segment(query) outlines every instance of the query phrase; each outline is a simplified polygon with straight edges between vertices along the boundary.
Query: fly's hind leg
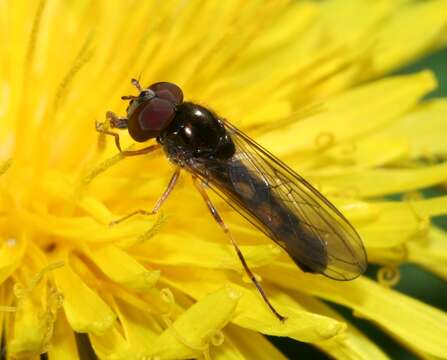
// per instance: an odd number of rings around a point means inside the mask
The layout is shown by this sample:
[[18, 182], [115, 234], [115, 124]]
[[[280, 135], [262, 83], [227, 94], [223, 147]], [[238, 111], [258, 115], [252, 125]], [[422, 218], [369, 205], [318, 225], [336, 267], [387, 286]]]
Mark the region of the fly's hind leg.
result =
[[119, 219], [113, 221], [108, 225], [112, 226], [122, 222], [136, 215], [155, 215], [159, 210], [162, 205], [166, 200], [174, 188], [176, 184], [180, 174], [180, 168], [177, 168], [170, 180], [167, 187], [161, 196], [157, 201], [152, 210], [148, 211], [141, 209], [135, 211]]
[[216, 221], [220, 226], [229, 238], [245, 271], [251, 280], [254, 284], [261, 295], [263, 299], [269, 308], [280, 321], [285, 321], [287, 318], [278, 313], [269, 300], [264, 290], [259, 282], [248, 266], [244, 257], [237, 243], [230, 232], [228, 228], [221, 217], [208, 196], [203, 186], [203, 182], [196, 177], [193, 178], [194, 183], [206, 203], [209, 210]]

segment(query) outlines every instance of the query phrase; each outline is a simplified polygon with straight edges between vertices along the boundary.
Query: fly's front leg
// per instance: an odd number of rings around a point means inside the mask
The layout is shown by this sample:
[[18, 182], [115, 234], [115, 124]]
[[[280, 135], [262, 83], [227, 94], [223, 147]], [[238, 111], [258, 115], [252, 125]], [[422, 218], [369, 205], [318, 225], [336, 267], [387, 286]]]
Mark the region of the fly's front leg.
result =
[[277, 311], [270, 302], [264, 290], [259, 282], [248, 266], [244, 257], [231, 233], [205, 191], [203, 182], [196, 177], [193, 178], [194, 183], [206, 203], [209, 210], [216, 221], [220, 226], [229, 238], [245, 271], [251, 280], [254, 284], [261, 295], [263, 299], [269, 308], [280, 321], [285, 321], [286, 317], [283, 316], [277, 312]]
[[119, 151], [122, 152], [122, 147], [121, 149], [119, 134], [115, 132], [109, 130], [109, 126], [111, 128], [127, 129], [127, 118], [120, 118], [114, 113], [109, 110], [106, 114], [106, 122], [96, 122], [95, 126], [98, 133], [105, 135], [114, 136], [115, 144]]
[[120, 118], [114, 113], [109, 110], [106, 114], [106, 122], [96, 122], [96, 131], [102, 134], [112, 136], [114, 137], [116, 147], [123, 156], [135, 156], [140, 155], [147, 154], [151, 152], [160, 148], [159, 144], [154, 144], [144, 148], [136, 150], [127, 150], [123, 151], [120, 142], [120, 138], [118, 133], [109, 130], [108, 127], [112, 128], [123, 129], [127, 129], [128, 125], [128, 121], [127, 118]]
[[119, 219], [113, 221], [108, 225], [112, 226], [122, 222], [136, 215], [155, 215], [159, 210], [162, 205], [167, 199], [170, 194], [174, 188], [176, 184], [180, 174], [180, 168], [177, 168], [171, 178], [169, 182], [167, 187], [150, 212], [142, 209], [137, 210]]

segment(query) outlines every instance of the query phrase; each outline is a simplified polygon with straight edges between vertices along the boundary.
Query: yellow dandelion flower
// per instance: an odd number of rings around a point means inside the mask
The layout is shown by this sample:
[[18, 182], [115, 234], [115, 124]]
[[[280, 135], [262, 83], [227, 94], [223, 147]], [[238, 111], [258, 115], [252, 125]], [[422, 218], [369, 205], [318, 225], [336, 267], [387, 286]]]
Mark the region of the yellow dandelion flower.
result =
[[[46, 352], [48, 359], [76, 359], [85, 357], [85, 339], [99, 359], [281, 359], [286, 358], [260, 334], [288, 337], [310, 343], [337, 359], [386, 359], [386, 352], [321, 299], [351, 308], [356, 316], [369, 320], [421, 358], [447, 358], [447, 313], [393, 289], [399, 264], [412, 262], [446, 280], [447, 276], [447, 232], [431, 223], [431, 217], [447, 214], [447, 197], [442, 193], [430, 198], [415, 195], [418, 190], [447, 182], [446, 147], [443, 123], [447, 114], [447, 99], [421, 100], [438, 85], [431, 71], [395, 76], [390, 72], [447, 43], [447, 1], [270, 1], [93, 1], [13, 0], [0, 2], [1, 45], [0, 50], [0, 233], [0, 328], [5, 357], [35, 359]], [[110, 139], [99, 137], [93, 126], [109, 110], [124, 116], [127, 104], [119, 98], [136, 92], [128, 81], [138, 76], [144, 85], [160, 81], [179, 83], [187, 99], [209, 107], [239, 127], [305, 177], [337, 205], [361, 234], [371, 263], [382, 265], [377, 282], [364, 276], [349, 282], [339, 282], [302, 272], [279, 248], [221, 201], [213, 199], [273, 304], [288, 319], [282, 323], [272, 314], [245, 274], [226, 236], [210, 216], [200, 196], [185, 173], [160, 213], [154, 216], [137, 216], [110, 228], [107, 224], [137, 209], [149, 209], [164, 190], [173, 168], [161, 153], [123, 159]], [[121, 138], [124, 149], [138, 148], [123, 131]], [[406, 194], [398, 202], [386, 196], [398, 193]]]

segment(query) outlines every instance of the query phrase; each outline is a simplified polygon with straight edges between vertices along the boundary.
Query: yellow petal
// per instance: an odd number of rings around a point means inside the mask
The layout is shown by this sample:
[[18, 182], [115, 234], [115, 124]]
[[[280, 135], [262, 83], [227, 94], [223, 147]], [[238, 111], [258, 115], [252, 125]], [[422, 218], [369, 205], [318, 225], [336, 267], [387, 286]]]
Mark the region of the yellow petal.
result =
[[106, 303], [99, 296], [97, 292], [88, 287], [76, 273], [67, 265], [55, 272], [54, 273], [55, 278], [58, 289], [63, 293], [64, 299], [63, 307], [71, 327], [78, 332], [87, 332], [95, 334], [101, 334], [107, 331], [114, 323], [116, 316]]
[[0, 283], [3, 283], [15, 270], [19, 266], [25, 252], [27, 241], [29, 241], [28, 235], [23, 235], [20, 239], [10, 238], [5, 238], [1, 241], [0, 254]]
[[51, 360], [75, 360], [79, 359], [79, 355], [73, 330], [71, 329], [63, 312], [59, 312], [57, 319], [54, 326], [54, 330], [49, 349], [48, 350], [48, 358]]
[[[145, 244], [132, 250], [132, 252], [135, 256], [155, 264], [167, 265], [198, 266], [210, 268], [217, 268], [241, 270], [241, 265], [236, 253], [232, 245], [220, 244], [201, 240], [188, 234], [182, 235], [172, 235], [160, 234], [152, 241]], [[249, 265], [254, 268], [270, 263], [276, 259], [281, 253], [278, 247], [272, 243], [264, 245], [251, 245], [239, 246]], [[213, 220], [210, 215], [209, 223], [213, 224]]]
[[412, 241], [407, 243], [406, 247], [408, 255], [408, 260], [413, 262], [436, 274], [447, 281], [447, 235], [445, 231], [433, 226], [428, 235], [428, 239], [421, 239], [421, 241]]
[[60, 307], [62, 302], [62, 298], [61, 294], [55, 291], [53, 287], [47, 284], [47, 279], [43, 277], [47, 272], [60, 266], [60, 263], [48, 266], [32, 277], [28, 276], [26, 269], [20, 269], [17, 275], [19, 278], [23, 278], [26, 282], [25, 286], [15, 285], [14, 292], [17, 298], [17, 302], [13, 326], [13, 333], [8, 346], [8, 351], [15, 357], [30, 357], [38, 355], [46, 351], [53, 334], [53, 328], [57, 312]]
[[[379, 346], [374, 343], [369, 339], [354, 326], [352, 324], [348, 324], [346, 331], [340, 336], [314, 344], [332, 357], [342, 360], [349, 359], [360, 359], [383, 360], [388, 359], [388, 356], [381, 350]], [[295, 293], [291, 296], [298, 302], [304, 306], [307, 310], [330, 317], [342, 322], [347, 322], [342, 317], [329, 306], [317, 299], [299, 293]]]
[[410, 150], [411, 157], [416, 159], [422, 157], [429, 158], [438, 155], [445, 155], [447, 152], [447, 145], [444, 134], [445, 119], [447, 115], [447, 100], [443, 99], [428, 100], [417, 106], [415, 110], [407, 114], [400, 120], [396, 122], [389, 127], [382, 129], [377, 136], [377, 140], [386, 139], [404, 139], [411, 145]]
[[[162, 273], [166, 277], [165, 281], [193, 297], [199, 299], [215, 289], [217, 284], [228, 283], [243, 295], [239, 302], [232, 322], [245, 328], [276, 336], [287, 336], [301, 341], [312, 342], [324, 340], [338, 335], [343, 332], [345, 325], [326, 317], [304, 311], [297, 307], [283, 306], [275, 300], [271, 302], [288, 319], [284, 322], [279, 321], [269, 309], [256, 290], [252, 288], [251, 282], [247, 285], [250, 290], [236, 283], [241, 281], [241, 276], [226, 275], [222, 272], [203, 269], [199, 270], [188, 268], [183, 271], [179, 268], [174, 269], [164, 269]], [[267, 291], [268, 295], [274, 299], [278, 291]]]
[[443, 182], [447, 180], [447, 163], [442, 164], [412, 169], [375, 169], [355, 171], [341, 175], [336, 175], [316, 178], [324, 187], [331, 186], [337, 189], [332, 192], [346, 192], [350, 191], [360, 197], [367, 197], [387, 195], [396, 193], [409, 191], [432, 186]]
[[224, 337], [224, 343], [220, 346], [216, 347], [212, 354], [212, 359], [223, 360], [239, 360], [250, 359], [269, 360], [273, 359], [278, 360], [286, 360], [286, 358], [273, 344], [260, 334], [240, 327], [235, 325], [230, 324], [225, 328]]
[[[354, 1], [335, 0], [324, 3], [322, 7], [320, 16], [321, 26], [328, 22], [334, 25], [334, 28], [330, 35], [334, 40], [343, 44], [360, 40], [364, 40], [364, 35], [370, 35], [370, 31], [374, 31], [377, 24], [393, 11], [395, 7], [392, 3], [385, 1], [378, 1], [371, 7], [369, 2], [364, 0]], [[346, 21], [339, 22], [340, 18]]]
[[[363, 138], [357, 139], [344, 143], [333, 148], [314, 157], [311, 162], [306, 163], [306, 167], [318, 168], [314, 170], [309, 170], [309, 178], [311, 178], [312, 174], [326, 176], [350, 173], [364, 169], [380, 166], [403, 158], [409, 154], [410, 148], [409, 141], [403, 139], [396, 134], [393, 138], [388, 138], [380, 137], [373, 135]], [[300, 165], [298, 161], [289, 161], [290, 165], [294, 166], [300, 170]], [[385, 147], [388, 151], [382, 151]]]
[[[291, 43], [289, 40], [292, 33], [298, 36], [317, 18], [321, 10], [321, 4], [310, 2], [294, 2], [287, 4], [287, 8], [275, 14], [278, 16], [277, 21], [281, 21], [281, 26], [274, 27], [270, 27], [258, 35], [247, 47], [247, 53], [245, 58], [240, 60], [241, 64], [236, 68], [247, 72], [258, 73], [248, 65], [254, 61], [263, 69], [268, 72], [268, 64], [267, 55], [280, 58], [294, 52], [298, 49], [302, 50], [304, 44], [298, 41]], [[284, 44], [291, 45], [286, 49], [281, 49]], [[300, 59], [295, 57], [296, 61], [305, 61], [305, 59]], [[272, 51], [273, 48], [278, 51]], [[293, 60], [293, 55], [290, 55]]]
[[[278, 264], [274, 266], [267, 266], [261, 274], [267, 278], [286, 288], [293, 290], [305, 292], [352, 308], [357, 316], [366, 318], [376, 323], [399, 340], [411, 343], [421, 351], [433, 356], [443, 357], [447, 352], [447, 345], [444, 334], [447, 327], [447, 314], [439, 310], [412, 298], [387, 288], [383, 287], [372, 281], [362, 277], [350, 282], [339, 282], [314, 275], [304, 274], [298, 270], [295, 266], [286, 264]], [[399, 311], [396, 311], [396, 304], [399, 304]]]
[[[443, 215], [447, 213], [447, 196], [440, 196], [432, 198], [419, 200], [393, 201], [368, 203], [370, 217], [361, 219], [352, 218], [354, 223], [368, 248], [387, 248], [397, 246], [408, 240], [413, 236], [422, 234], [428, 230], [430, 225], [429, 218], [433, 216]], [[357, 211], [356, 207], [350, 208], [348, 204], [346, 214], [349, 218]], [[345, 211], [344, 204], [339, 207]]]
[[351, 199], [347, 198], [331, 198], [338, 208], [342, 210], [343, 214], [348, 218], [355, 224], [364, 225], [376, 221], [380, 216], [380, 208], [375, 207], [373, 203], [369, 203], [365, 201], [355, 200]]
[[104, 224], [108, 224], [113, 218], [113, 216], [105, 205], [96, 198], [87, 196], [83, 196], [80, 200], [79, 206], [96, 220], [100, 223]]
[[143, 266], [131, 256], [124, 251], [113, 245], [108, 245], [95, 248], [92, 248], [89, 255], [95, 263], [96, 262], [103, 272], [114, 281], [118, 283], [133, 289], [142, 291], [150, 288], [157, 282], [161, 272], [154, 270], [150, 271]]
[[91, 334], [89, 338], [96, 355], [101, 359], [126, 360], [139, 360], [143, 357], [128, 346], [129, 345], [115, 325], [107, 330], [103, 335], [95, 334]]
[[[157, 356], [163, 359], [176, 359], [192, 357], [196, 357], [206, 350], [211, 337], [228, 323], [232, 317], [240, 296], [235, 290], [229, 287], [225, 287], [206, 296], [193, 305], [185, 312], [167, 329], [153, 342], [150, 356]], [[210, 310], [218, 308], [218, 312]]]
[[264, 334], [289, 337], [300, 341], [309, 342], [315, 342], [325, 340], [339, 335], [345, 331], [345, 324], [341, 323], [330, 318], [306, 311], [299, 308], [297, 304], [290, 306], [283, 304], [280, 297], [275, 297], [277, 292], [270, 291], [272, 302], [287, 319], [283, 324], [271, 312], [255, 290], [248, 291], [244, 288], [237, 288], [244, 293], [233, 322], [236, 324], [245, 328], [260, 332]]
[[5, 325], [0, 328], [0, 336], [7, 339], [9, 331], [8, 332], [9, 326], [13, 317], [11, 313], [13, 313], [17, 310], [16, 306], [13, 306], [15, 299], [12, 288], [12, 282], [8, 282], [10, 283], [5, 283], [0, 286], [0, 323]]
[[426, 71], [414, 75], [398, 76], [381, 80], [350, 90], [324, 103], [325, 111], [293, 124], [268, 133], [257, 140], [264, 145], [273, 153], [279, 155], [299, 151], [317, 151], [355, 138], [376, 130], [394, 120], [413, 107], [419, 99], [436, 86], [436, 81], [431, 72]]
[[126, 341], [128, 342], [129, 346], [134, 352], [143, 354], [149, 352], [155, 339], [161, 331], [161, 327], [154, 319], [148, 311], [147, 304], [142, 310], [130, 304], [120, 300], [116, 300], [116, 310], [125, 335]]
[[[442, 195], [444, 196], [439, 196], [431, 198], [420, 200], [414, 201], [410, 201], [410, 206], [419, 217], [424, 218], [436, 216], [443, 215], [447, 213], [447, 195]], [[391, 208], [396, 208], [396, 205], [389, 204], [388, 206], [393, 207]]]
[[9, 352], [17, 357], [29, 357], [38, 355], [46, 350], [44, 349], [48, 344], [49, 337], [52, 334], [47, 332], [52, 325], [49, 318], [43, 319], [40, 304], [36, 304], [33, 300], [26, 298], [21, 301], [20, 306], [16, 312], [14, 322], [14, 332], [9, 344]]
[[442, 43], [447, 19], [445, 15], [445, 10], [447, 3], [443, 0], [438, 1], [415, 2], [410, 2], [398, 8], [394, 15], [381, 28], [376, 34], [377, 38], [373, 61], [375, 71], [378, 75], [396, 68], [424, 53], [429, 49], [438, 46]]
[[39, 229], [50, 234], [56, 235], [62, 238], [75, 240], [78, 244], [86, 241], [97, 242], [113, 242], [117, 240], [125, 247], [135, 242], [142, 241], [147, 237], [148, 238], [158, 231], [159, 226], [163, 219], [161, 216], [149, 219], [136, 218], [128, 222], [124, 222], [118, 226], [110, 227], [106, 225], [98, 223], [89, 217], [66, 217], [51, 215], [43, 211], [37, 210], [33, 213], [29, 212], [23, 214], [26, 220]]

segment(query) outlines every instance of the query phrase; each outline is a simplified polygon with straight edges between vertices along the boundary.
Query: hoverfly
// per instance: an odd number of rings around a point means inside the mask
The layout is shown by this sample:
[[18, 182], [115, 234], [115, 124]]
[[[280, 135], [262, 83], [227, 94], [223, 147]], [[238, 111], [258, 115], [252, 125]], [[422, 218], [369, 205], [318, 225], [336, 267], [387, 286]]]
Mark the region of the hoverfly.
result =
[[167, 82], [159, 82], [143, 89], [137, 80], [132, 79], [132, 83], [139, 91], [139, 96], [122, 96], [123, 100], [130, 100], [126, 117], [122, 118], [109, 111], [106, 116], [110, 128], [127, 129], [131, 137], [139, 143], [155, 138], [156, 143], [138, 150], [122, 151], [118, 133], [110, 131], [103, 123], [97, 123], [97, 131], [114, 137], [117, 148], [124, 156], [143, 155], [162, 147], [168, 159], [177, 167], [166, 189], [151, 211], [138, 210], [112, 223], [118, 223], [136, 214], [151, 215], [156, 213], [172, 191], [183, 169], [190, 173], [211, 214], [229, 238], [245, 270], [268, 306], [278, 319], [285, 320], [271, 304], [259, 282], [249, 268], [234, 238], [207, 194], [205, 189], [209, 187], [254, 225], [285, 250], [298, 267], [305, 272], [318, 273], [335, 280], [352, 280], [364, 272], [367, 265], [367, 256], [359, 235], [346, 218], [321, 194], [310, 184], [285, 164], [227, 121], [203, 106], [183, 100], [183, 92], [177, 85]]

